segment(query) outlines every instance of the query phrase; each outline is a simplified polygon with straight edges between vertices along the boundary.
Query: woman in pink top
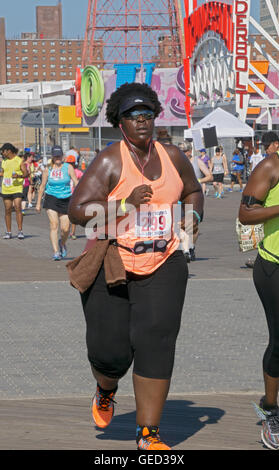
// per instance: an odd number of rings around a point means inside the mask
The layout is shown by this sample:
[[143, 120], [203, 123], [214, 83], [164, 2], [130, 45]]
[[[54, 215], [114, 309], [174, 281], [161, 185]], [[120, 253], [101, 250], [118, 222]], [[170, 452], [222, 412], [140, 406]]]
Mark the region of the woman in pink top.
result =
[[33, 156], [30, 152], [26, 152], [24, 155], [23, 159], [26, 165], [27, 171], [28, 171], [28, 175], [24, 180], [23, 189], [22, 210], [22, 214], [25, 215], [25, 213], [26, 203], [30, 201], [29, 195], [30, 193], [31, 179]]
[[[73, 167], [77, 178], [79, 181], [83, 175], [83, 172], [77, 168], [76, 160], [74, 155], [69, 155], [66, 159], [66, 163], [70, 163]], [[76, 230], [76, 224], [72, 224], [71, 226], [71, 230], [70, 235], [69, 235], [72, 240], [76, 240], [77, 238], [75, 234]], [[72, 180], [71, 182], [71, 186], [72, 194], [74, 191], [74, 186]]]

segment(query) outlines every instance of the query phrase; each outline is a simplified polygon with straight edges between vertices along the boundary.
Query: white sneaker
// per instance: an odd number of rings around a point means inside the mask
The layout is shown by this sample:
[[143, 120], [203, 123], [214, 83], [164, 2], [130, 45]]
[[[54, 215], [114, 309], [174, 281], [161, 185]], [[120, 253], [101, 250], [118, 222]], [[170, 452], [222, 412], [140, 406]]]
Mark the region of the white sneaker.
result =
[[3, 239], [11, 239], [12, 237], [12, 233], [10, 232], [6, 232], [6, 233], [3, 237]]
[[22, 231], [19, 231], [18, 234], [17, 238], [20, 239], [24, 239], [24, 235]]
[[33, 207], [32, 203], [28, 203], [28, 207], [29, 209]]

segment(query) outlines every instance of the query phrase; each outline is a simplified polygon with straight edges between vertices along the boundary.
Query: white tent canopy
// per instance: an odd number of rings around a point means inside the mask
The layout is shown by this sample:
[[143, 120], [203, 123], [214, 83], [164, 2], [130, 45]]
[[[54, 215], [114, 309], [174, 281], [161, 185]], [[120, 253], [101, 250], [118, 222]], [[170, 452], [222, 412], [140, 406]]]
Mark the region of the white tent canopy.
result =
[[212, 112], [189, 129], [184, 131], [184, 139], [193, 138], [192, 131], [197, 131], [206, 128], [216, 127], [217, 138], [240, 137], [254, 137], [254, 130], [249, 126], [241, 121], [236, 117], [220, 108], [217, 108]]

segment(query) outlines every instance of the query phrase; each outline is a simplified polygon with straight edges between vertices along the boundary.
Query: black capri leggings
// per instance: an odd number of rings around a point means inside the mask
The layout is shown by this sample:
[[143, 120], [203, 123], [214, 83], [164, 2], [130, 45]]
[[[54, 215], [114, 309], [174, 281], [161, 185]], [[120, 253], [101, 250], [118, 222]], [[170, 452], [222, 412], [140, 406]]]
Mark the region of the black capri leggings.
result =
[[263, 369], [270, 377], [277, 378], [279, 377], [279, 288], [278, 290], [279, 282], [279, 264], [274, 263], [263, 259], [259, 254], [254, 265], [253, 277], [255, 286], [264, 308], [267, 320], [269, 332], [269, 343], [263, 358]]
[[171, 379], [174, 360], [176, 339], [179, 331], [188, 275], [188, 267], [182, 251], [176, 251], [153, 274], [146, 276], [131, 275], [127, 284], [109, 289], [106, 284], [103, 267], [100, 271], [94, 283], [81, 297], [87, 326], [86, 337], [89, 361], [97, 371], [110, 378], [120, 378], [125, 375], [134, 359], [134, 373], [142, 377], [160, 379]]

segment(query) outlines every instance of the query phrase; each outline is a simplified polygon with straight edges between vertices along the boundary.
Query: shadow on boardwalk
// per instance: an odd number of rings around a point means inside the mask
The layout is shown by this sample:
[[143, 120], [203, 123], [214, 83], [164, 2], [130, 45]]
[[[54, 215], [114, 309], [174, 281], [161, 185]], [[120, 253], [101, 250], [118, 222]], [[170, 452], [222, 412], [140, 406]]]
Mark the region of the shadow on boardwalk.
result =
[[[160, 435], [163, 441], [165, 439], [171, 447], [175, 447], [201, 431], [204, 427], [213, 424], [217, 424], [225, 413], [223, 409], [212, 407], [194, 406], [196, 402], [185, 400], [168, 400], [165, 405], [164, 412], [161, 424], [161, 430]], [[110, 427], [100, 432], [96, 437], [97, 440], [117, 441], [121, 440], [126, 441], [130, 440], [135, 441], [135, 432], [136, 412], [129, 412], [114, 417], [113, 421]]]

